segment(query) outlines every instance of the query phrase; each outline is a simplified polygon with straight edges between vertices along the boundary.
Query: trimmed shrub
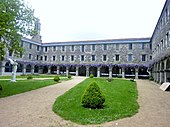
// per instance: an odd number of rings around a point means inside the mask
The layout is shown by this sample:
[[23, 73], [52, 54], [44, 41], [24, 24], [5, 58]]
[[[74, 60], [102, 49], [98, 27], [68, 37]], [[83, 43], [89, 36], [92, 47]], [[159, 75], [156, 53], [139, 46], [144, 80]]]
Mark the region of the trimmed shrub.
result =
[[113, 82], [111, 81], [114, 79], [110, 78], [105, 79], [109, 82]]
[[92, 74], [90, 74], [90, 78], [93, 78], [95, 76]]
[[54, 81], [59, 82], [60, 79], [59, 76], [55, 76], [54, 79]]
[[130, 81], [134, 82], [134, 78], [130, 78]]
[[66, 76], [69, 78], [67, 79], [71, 79], [71, 75]]
[[149, 78], [150, 81], [153, 81], [154, 79], [151, 75]]
[[103, 96], [101, 91], [99, 87], [96, 83], [97, 82], [94, 82], [92, 83], [88, 86], [84, 92], [84, 94], [82, 96], [81, 102], [84, 107], [86, 108], [90, 108], [94, 109], [98, 108], [102, 108], [105, 101], [105, 97]]
[[27, 78], [28, 80], [33, 79], [33, 76], [31, 75], [30, 74]]

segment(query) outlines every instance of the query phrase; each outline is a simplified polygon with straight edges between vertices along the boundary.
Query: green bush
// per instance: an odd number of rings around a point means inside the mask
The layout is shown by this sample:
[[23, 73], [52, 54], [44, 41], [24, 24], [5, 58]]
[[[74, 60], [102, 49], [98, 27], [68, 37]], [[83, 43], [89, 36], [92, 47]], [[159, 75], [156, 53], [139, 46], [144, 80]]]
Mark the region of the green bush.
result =
[[54, 81], [59, 82], [60, 79], [59, 76], [55, 76], [54, 79]]
[[71, 75], [66, 76], [69, 78], [67, 79], [71, 79]]
[[84, 94], [82, 96], [81, 102], [84, 107], [86, 108], [90, 108], [94, 109], [98, 108], [102, 108], [105, 101], [105, 97], [103, 96], [101, 91], [99, 87], [96, 83], [97, 82], [94, 82], [92, 83], [88, 86], [84, 92]]
[[109, 82], [113, 82], [111, 81], [114, 79], [110, 78], [105, 79]]
[[92, 74], [90, 74], [90, 78], [93, 78], [95, 76]]
[[150, 81], [153, 81], [154, 79], [151, 75], [149, 78]]
[[33, 76], [32, 75], [28, 75], [27, 79], [30, 80], [28, 79], [33, 79]]

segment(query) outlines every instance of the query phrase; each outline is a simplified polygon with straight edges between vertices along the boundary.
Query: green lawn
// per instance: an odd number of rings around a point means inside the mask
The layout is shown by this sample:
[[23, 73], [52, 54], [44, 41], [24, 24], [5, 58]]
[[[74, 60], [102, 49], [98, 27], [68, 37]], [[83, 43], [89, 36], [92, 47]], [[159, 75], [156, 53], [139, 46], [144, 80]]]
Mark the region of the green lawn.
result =
[[[13, 95], [21, 93], [32, 90], [47, 86], [55, 84], [57, 84], [57, 82], [55, 82], [55, 81], [51, 79], [52, 80], [19, 80], [16, 82], [4, 81], [6, 80], [0, 80], [0, 85], [1, 85], [3, 89], [4, 90], [0, 91], [0, 98]], [[59, 81], [69, 80], [68, 78], [61, 78], [61, 80]]]
[[[54, 112], [62, 117], [67, 120], [70, 120], [77, 123], [82, 124], [97, 124], [114, 120], [126, 117], [129, 117], [137, 113], [138, 111], [139, 106], [137, 102], [138, 94], [136, 84], [136, 82], [132, 82], [128, 80], [119, 79], [115, 79], [111, 82], [107, 82], [106, 79], [102, 78], [89, 78], [87, 79], [68, 91], [63, 95], [57, 98], [53, 106], [53, 110]], [[97, 82], [102, 91], [105, 96], [106, 101], [105, 101], [103, 109], [92, 109], [84, 108], [81, 104], [81, 97], [86, 87], [93, 81]]]
[[[35, 78], [52, 78], [57, 75], [32, 75], [34, 79]], [[0, 79], [11, 79], [11, 76], [0, 76]], [[17, 76], [16, 78], [27, 78], [28, 76], [29, 75], [25, 75], [21, 76]], [[59, 76], [62, 77], [66, 77], [64, 76]]]

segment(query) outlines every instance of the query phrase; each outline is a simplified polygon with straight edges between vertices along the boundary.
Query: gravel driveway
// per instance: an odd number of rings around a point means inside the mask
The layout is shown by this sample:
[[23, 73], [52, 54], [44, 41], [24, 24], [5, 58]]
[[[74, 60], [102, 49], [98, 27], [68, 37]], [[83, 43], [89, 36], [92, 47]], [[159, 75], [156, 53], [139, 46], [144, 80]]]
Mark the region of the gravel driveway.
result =
[[[73, 123], [69, 121], [64, 120], [52, 112], [52, 106], [56, 98], [77, 84], [85, 79], [85, 77], [74, 77], [74, 80], [67, 81], [54, 85], [35, 90], [21, 94], [15, 95], [10, 97], [2, 98], [0, 100], [0, 127], [69, 127], [79, 127], [83, 125], [78, 125]], [[129, 127], [170, 127], [170, 92], [164, 92], [159, 89], [159, 86], [152, 82], [145, 80], [137, 80], [137, 84], [139, 93], [138, 101], [140, 106], [139, 113], [129, 118], [126, 118], [111, 122], [106, 123], [99, 125], [91, 125], [91, 127]]]

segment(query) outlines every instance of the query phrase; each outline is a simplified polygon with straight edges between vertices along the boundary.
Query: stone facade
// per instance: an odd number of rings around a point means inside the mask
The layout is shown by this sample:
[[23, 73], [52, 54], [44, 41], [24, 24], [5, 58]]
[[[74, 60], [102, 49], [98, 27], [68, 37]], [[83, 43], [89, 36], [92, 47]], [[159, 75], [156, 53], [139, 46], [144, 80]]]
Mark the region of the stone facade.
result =
[[152, 55], [153, 59], [151, 65], [152, 76], [153, 76], [155, 81], [161, 84], [164, 82], [170, 82], [170, 0], [167, 0], [165, 4], [163, 9], [156, 26], [151, 39], [152, 45]]

